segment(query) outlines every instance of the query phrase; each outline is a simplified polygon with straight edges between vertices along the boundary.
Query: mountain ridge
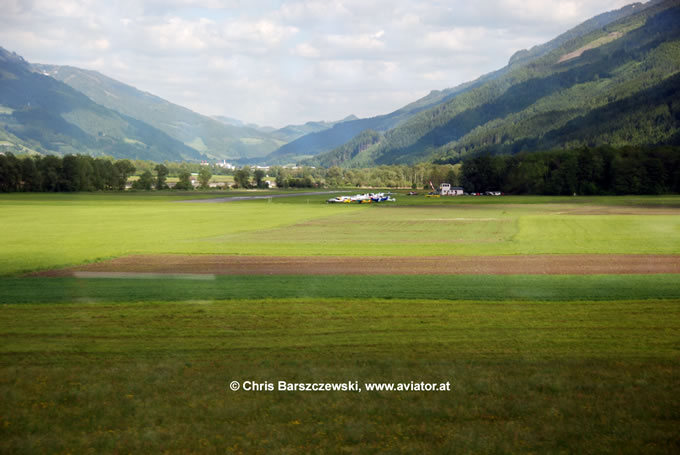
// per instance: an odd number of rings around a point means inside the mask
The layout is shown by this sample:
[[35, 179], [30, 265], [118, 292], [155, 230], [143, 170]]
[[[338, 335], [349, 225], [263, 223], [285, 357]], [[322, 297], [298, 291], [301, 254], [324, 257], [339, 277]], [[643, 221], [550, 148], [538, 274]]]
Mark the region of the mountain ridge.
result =
[[267, 133], [245, 125], [239, 126], [231, 125], [203, 115], [121, 82], [95, 71], [69, 66], [42, 64], [32, 64], [33, 69], [63, 82], [86, 95], [95, 102], [120, 113], [148, 123], [184, 144], [209, 157], [219, 159], [251, 158], [267, 154], [281, 145], [281, 141], [273, 138]]
[[119, 158], [134, 158], [160, 161], [167, 160], [196, 160], [205, 159], [204, 155], [174, 139], [157, 129], [143, 122], [109, 109], [94, 102], [84, 94], [53, 78], [34, 72], [29, 63], [21, 57], [0, 47], [0, 139], [6, 148], [12, 145], [23, 152], [52, 153], [64, 154], [75, 153], [94, 155], [107, 155]]
[[[534, 147], [558, 147], [599, 144], [597, 137], [578, 141], [571, 135], [562, 142], [540, 140], [545, 133], [605, 105], [628, 97], [638, 91], [651, 89], [680, 70], [680, 45], [677, 34], [680, 18], [677, 0], [666, 0], [628, 6], [590, 20], [564, 34], [572, 39], [563, 40], [559, 37], [534, 50], [535, 58], [515, 56], [500, 75], [416, 115], [400, 125], [385, 132], [379, 142], [365, 149], [339, 164], [346, 167], [359, 167], [386, 164], [408, 164], [420, 161], [457, 162], [471, 153], [514, 153]], [[306, 161], [305, 164], [321, 164], [344, 155], [340, 148]], [[583, 51], [578, 57], [558, 62], [561, 57], [598, 41], [597, 45]], [[678, 129], [673, 122], [673, 109], [669, 108], [663, 128]], [[605, 18], [613, 19], [603, 27], [593, 29], [593, 24], [600, 24]], [[580, 36], [572, 30], [587, 30], [586, 34]], [[559, 44], [548, 51], [548, 43]], [[538, 140], [529, 140], [534, 134]]]

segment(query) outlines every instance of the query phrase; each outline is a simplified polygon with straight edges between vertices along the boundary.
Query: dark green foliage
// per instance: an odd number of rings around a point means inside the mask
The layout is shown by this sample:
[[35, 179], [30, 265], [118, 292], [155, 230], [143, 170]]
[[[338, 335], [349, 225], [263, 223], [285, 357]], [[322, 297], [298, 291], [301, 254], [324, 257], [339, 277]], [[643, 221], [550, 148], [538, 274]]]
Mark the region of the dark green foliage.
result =
[[212, 176], [212, 174], [207, 166], [202, 166], [199, 172], [199, 176], [198, 177], [200, 184], [200, 188], [203, 189], [208, 189], [209, 187], [209, 182]]
[[152, 189], [154, 182], [153, 174], [149, 171], [144, 171], [138, 180], [132, 183], [132, 189], [145, 190], [149, 191]]
[[266, 174], [263, 170], [258, 169], [254, 171], [253, 176], [255, 180], [255, 184], [256, 188], [262, 189], [266, 188], [266, 184], [263, 180]]
[[179, 173], [179, 181], [175, 184], [174, 189], [179, 190], [193, 190], [193, 186], [191, 180], [191, 172], [184, 171]]
[[114, 188], [120, 190], [124, 190], [127, 178], [135, 172], [135, 166], [128, 160], [118, 160], [114, 165], [115, 170], [114, 175], [117, 173], [117, 179], [115, 180], [117, 184]]
[[94, 158], [84, 155], [68, 155], [62, 158], [53, 155], [32, 157], [17, 158], [12, 154], [0, 155], [0, 192], [12, 192], [16, 191], [31, 192], [63, 192], [117, 190], [124, 190], [126, 181], [135, 171], [135, 167], [127, 160], [114, 162], [106, 158]]
[[659, 194], [680, 192], [680, 148], [668, 146], [646, 147], [627, 147], [619, 149], [604, 146], [593, 148], [584, 148], [568, 151], [521, 153], [513, 156], [503, 155], [496, 156], [484, 155], [466, 160], [462, 167], [462, 178], [465, 189], [471, 192], [484, 192], [490, 190], [502, 191], [509, 194], [584, 195], [613, 194]]
[[283, 182], [282, 187], [285, 188], [312, 188], [316, 186], [313, 179], [310, 176], [300, 177], [301, 178], [290, 177]]
[[21, 165], [18, 159], [12, 154], [5, 155], [3, 153], [0, 157], [0, 191], [5, 192], [9, 192], [18, 191], [21, 187]]
[[156, 181], [155, 185], [157, 190], [162, 190], [167, 188], [166, 180], [169, 172], [168, 168], [162, 164], [158, 164], [154, 169], [156, 172]]
[[243, 168], [238, 170], [234, 174], [234, 179], [237, 185], [242, 188], [250, 188], [250, 170], [247, 166]]
[[[54, 192], [61, 191], [60, 184], [60, 178], [62, 171], [62, 159], [52, 155], [37, 158], [37, 166], [42, 178], [41, 182], [42, 184], [40, 191], [49, 192]], [[123, 182], [123, 190], [124, 186], [125, 182]]]

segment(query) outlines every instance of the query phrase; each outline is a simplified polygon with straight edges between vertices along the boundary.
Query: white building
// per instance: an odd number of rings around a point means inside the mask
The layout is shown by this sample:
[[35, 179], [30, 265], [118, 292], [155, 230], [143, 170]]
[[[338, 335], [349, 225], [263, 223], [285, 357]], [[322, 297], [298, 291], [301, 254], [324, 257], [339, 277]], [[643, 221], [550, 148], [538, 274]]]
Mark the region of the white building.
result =
[[442, 183], [440, 186], [440, 194], [443, 196], [454, 196], [463, 195], [464, 191], [462, 187], [453, 187], [448, 183]]
[[217, 161], [216, 166], [231, 170], [235, 170], [236, 168], [235, 166], [223, 160], [222, 162], [218, 162]]

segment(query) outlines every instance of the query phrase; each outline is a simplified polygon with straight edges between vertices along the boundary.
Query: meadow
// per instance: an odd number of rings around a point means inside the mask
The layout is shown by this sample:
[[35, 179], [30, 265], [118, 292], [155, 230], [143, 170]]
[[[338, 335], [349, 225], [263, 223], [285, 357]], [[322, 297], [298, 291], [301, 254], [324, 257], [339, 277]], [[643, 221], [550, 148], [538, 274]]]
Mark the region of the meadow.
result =
[[[0, 453], [670, 453], [680, 451], [680, 285], [675, 274], [625, 275], [480, 275], [372, 276], [234, 275], [203, 279], [97, 279], [26, 277], [27, 272], [84, 264], [131, 254], [185, 254], [390, 256], [556, 254], [680, 254], [680, 197], [554, 198], [519, 197], [426, 199], [399, 195], [396, 205], [355, 206], [323, 204], [325, 196], [210, 204], [183, 203], [189, 195], [151, 194], [1, 195], [0, 205]], [[450, 391], [374, 392], [231, 391], [231, 381], [275, 384], [279, 381], [310, 383], [451, 383]]]
[[221, 197], [225, 192], [199, 195], [169, 193], [51, 195], [17, 194], [0, 196], [0, 219], [3, 235], [0, 275], [14, 275], [36, 270], [66, 266], [133, 254], [196, 254], [406, 256], [548, 254], [554, 253], [625, 254], [672, 254], [680, 252], [680, 198], [620, 197], [601, 198], [479, 197], [433, 199], [399, 195], [396, 205], [365, 206], [323, 204], [329, 195], [211, 204], [178, 202], [191, 198]]

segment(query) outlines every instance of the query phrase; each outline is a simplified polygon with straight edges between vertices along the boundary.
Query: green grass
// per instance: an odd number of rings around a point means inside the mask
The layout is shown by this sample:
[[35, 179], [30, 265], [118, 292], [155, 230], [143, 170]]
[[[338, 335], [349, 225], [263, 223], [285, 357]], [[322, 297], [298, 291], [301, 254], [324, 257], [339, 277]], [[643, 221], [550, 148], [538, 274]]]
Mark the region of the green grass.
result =
[[338, 214], [326, 206], [300, 206], [292, 211], [289, 206], [271, 203], [190, 204], [175, 202], [187, 198], [180, 195], [132, 195], [88, 196], [41, 195], [34, 197], [4, 198], [0, 204], [0, 223], [3, 233], [2, 247], [3, 253], [0, 257], [0, 275], [70, 264], [75, 264], [135, 253], [205, 253], [238, 252], [238, 245], [227, 244], [218, 248], [206, 239], [222, 236], [230, 236], [258, 229], [271, 229], [302, 222], [319, 217], [331, 217]]
[[[358, 453], [675, 453], [680, 451], [680, 289], [676, 275], [514, 276], [219, 276], [209, 280], [18, 278], [20, 273], [130, 254], [419, 255], [554, 253], [680, 253], [680, 197], [569, 198], [410, 198], [399, 196], [396, 205], [363, 206], [325, 205], [323, 196], [218, 204], [184, 204], [178, 200], [239, 195], [225, 191], [208, 193], [0, 195], [0, 445], [0, 453], [209, 453]], [[450, 392], [232, 392], [231, 381], [277, 384], [279, 380], [294, 382], [369, 383], [451, 382]]]
[[[164, 254], [347, 255], [494, 255], [566, 253], [603, 253], [680, 254], [680, 211], [673, 213], [680, 198], [595, 198], [593, 204], [567, 203], [574, 198], [442, 198], [423, 206], [396, 205], [364, 206], [322, 203], [326, 196], [316, 196], [246, 202], [207, 204], [178, 203], [188, 197], [215, 197], [216, 193], [186, 194], [162, 193], [138, 193], [134, 194], [22, 195], [0, 195], [0, 225], [3, 233], [0, 275], [16, 274], [28, 271], [83, 263], [130, 254]], [[612, 206], [637, 209], [638, 214], [574, 214], [585, 210], [610, 210]], [[482, 201], [510, 201], [506, 204], [469, 204], [472, 199]], [[611, 206], [601, 206], [611, 200]]]
[[[677, 451], [680, 401], [678, 301], [564, 302], [465, 302], [406, 300], [394, 301], [273, 300], [73, 304], [63, 305], [2, 305], [0, 317], [0, 451], [6, 453], [403, 453], [669, 453]], [[450, 392], [232, 392], [228, 385], [231, 381], [280, 382], [451, 382]]]
[[370, 276], [344, 275], [325, 276], [273, 275], [216, 276], [213, 280], [171, 279], [0, 278], [0, 304], [23, 303], [60, 303], [78, 301], [88, 302], [105, 301], [115, 302], [146, 301], [172, 301], [226, 299], [327, 298], [368, 299], [375, 298], [398, 299], [498, 300], [554, 301], [649, 299], [680, 299], [680, 284], [676, 274], [654, 274], [650, 275], [456, 275], [401, 276], [381, 275]]

